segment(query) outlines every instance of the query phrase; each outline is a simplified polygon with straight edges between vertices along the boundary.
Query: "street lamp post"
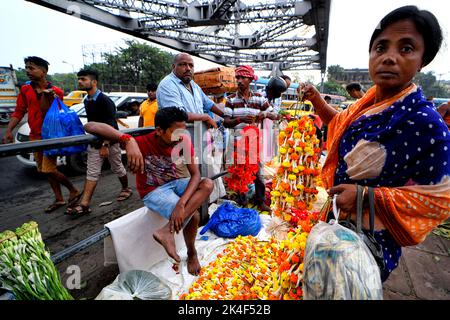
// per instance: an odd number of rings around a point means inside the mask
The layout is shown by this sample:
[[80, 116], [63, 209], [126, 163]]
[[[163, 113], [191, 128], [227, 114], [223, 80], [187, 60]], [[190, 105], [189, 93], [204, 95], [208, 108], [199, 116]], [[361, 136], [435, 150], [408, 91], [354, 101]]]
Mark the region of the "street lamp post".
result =
[[[63, 61], [61, 62], [69, 65], [71, 65], [74, 76], [76, 74], [75, 71], [74, 65], [66, 61]], [[74, 88], [76, 91], [77, 87], [77, 81], [75, 78], [74, 83]]]

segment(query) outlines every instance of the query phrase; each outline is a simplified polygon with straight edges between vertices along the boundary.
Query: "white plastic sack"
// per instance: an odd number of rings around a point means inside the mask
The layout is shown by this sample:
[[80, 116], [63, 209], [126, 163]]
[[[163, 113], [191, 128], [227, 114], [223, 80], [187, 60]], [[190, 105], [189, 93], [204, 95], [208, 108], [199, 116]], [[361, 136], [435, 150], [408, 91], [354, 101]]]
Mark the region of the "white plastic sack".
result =
[[382, 286], [379, 269], [371, 253], [360, 237], [354, 232], [336, 223], [330, 224], [321, 221], [313, 227], [308, 237], [305, 253], [304, 264], [304, 300], [383, 300]]
[[153, 273], [141, 270], [131, 270], [120, 274], [113, 283], [104, 288], [96, 299], [97, 300], [167, 300], [172, 298], [172, 292], [169, 286], [164, 283], [156, 276]]

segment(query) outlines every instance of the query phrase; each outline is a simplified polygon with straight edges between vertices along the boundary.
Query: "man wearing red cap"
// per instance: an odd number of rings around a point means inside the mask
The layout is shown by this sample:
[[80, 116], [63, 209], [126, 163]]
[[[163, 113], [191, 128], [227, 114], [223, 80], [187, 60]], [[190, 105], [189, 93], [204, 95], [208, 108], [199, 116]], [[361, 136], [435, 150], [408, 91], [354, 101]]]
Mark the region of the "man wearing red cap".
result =
[[[235, 75], [238, 86], [237, 92], [227, 96], [226, 101], [224, 115], [224, 126], [230, 128], [241, 129], [249, 124], [259, 125], [264, 118], [276, 119], [276, 115], [264, 111], [271, 106], [268, 101], [261, 93], [253, 92], [250, 88], [251, 81], [259, 79], [250, 65], [239, 66], [235, 70]], [[270, 211], [270, 207], [264, 203], [265, 197], [265, 185], [261, 170], [262, 166], [259, 162], [260, 169], [254, 181], [255, 187], [255, 191], [254, 202], [261, 211]], [[240, 195], [239, 201], [241, 205], [246, 203], [245, 195]], [[239, 134], [235, 132], [234, 136], [238, 138]]]

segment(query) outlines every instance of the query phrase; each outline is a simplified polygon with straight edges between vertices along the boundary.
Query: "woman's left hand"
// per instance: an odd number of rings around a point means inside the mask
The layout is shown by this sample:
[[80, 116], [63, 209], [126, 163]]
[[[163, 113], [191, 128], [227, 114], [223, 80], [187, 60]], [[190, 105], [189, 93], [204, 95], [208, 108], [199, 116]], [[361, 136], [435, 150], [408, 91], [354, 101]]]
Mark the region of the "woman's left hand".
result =
[[336, 199], [336, 203], [337, 207], [346, 212], [351, 213], [356, 212], [356, 207], [357, 189], [355, 184], [340, 184], [329, 189], [328, 193], [332, 196], [335, 194], [339, 194]]

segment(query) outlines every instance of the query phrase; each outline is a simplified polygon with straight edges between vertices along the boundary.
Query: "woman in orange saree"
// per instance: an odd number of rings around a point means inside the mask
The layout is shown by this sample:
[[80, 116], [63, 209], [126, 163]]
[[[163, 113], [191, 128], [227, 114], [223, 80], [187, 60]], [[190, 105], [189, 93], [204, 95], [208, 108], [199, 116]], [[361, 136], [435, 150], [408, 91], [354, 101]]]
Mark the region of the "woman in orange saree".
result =
[[[347, 214], [354, 214], [356, 205], [356, 184], [375, 187], [375, 206], [376, 212], [375, 239], [382, 245], [386, 268], [381, 274], [383, 282], [398, 265], [402, 246], [414, 245], [423, 241], [433, 228], [449, 217], [450, 207], [450, 133], [442, 118], [417, 86], [411, 81], [418, 71], [433, 60], [439, 50], [442, 40], [442, 33], [438, 22], [431, 12], [420, 10], [413, 6], [405, 6], [395, 10], [384, 17], [373, 33], [370, 43], [369, 73], [375, 85], [367, 91], [365, 95], [345, 111], [338, 113], [324, 102], [316, 88], [306, 83], [300, 86], [305, 98], [310, 100], [324, 123], [328, 124], [328, 136], [329, 152], [321, 175], [330, 195], [337, 194], [337, 206]], [[368, 219], [366, 214], [362, 223], [367, 229]]]

